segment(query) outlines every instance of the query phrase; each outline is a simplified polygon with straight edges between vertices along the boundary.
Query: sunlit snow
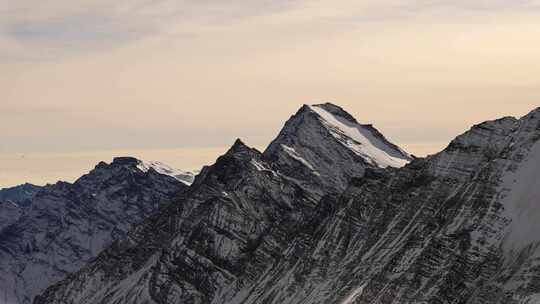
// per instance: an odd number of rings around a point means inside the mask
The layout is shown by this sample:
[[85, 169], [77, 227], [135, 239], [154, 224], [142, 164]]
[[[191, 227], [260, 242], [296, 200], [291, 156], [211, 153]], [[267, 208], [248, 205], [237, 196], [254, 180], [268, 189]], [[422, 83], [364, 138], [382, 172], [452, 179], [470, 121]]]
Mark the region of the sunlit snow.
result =
[[375, 165], [382, 168], [389, 167], [401, 167], [409, 163], [410, 156], [399, 148], [390, 146], [389, 144], [376, 136], [366, 127], [349, 121], [341, 117], [332, 114], [320, 106], [309, 106], [315, 112], [322, 118], [323, 122], [330, 128], [332, 135], [357, 154], [363, 157]]
[[194, 179], [194, 174], [190, 172], [186, 172], [178, 169], [173, 168], [168, 165], [158, 161], [150, 161], [146, 162], [141, 160], [137, 167], [141, 170], [145, 172], [152, 168], [159, 173], [164, 175], [168, 175], [187, 185], [191, 185]]

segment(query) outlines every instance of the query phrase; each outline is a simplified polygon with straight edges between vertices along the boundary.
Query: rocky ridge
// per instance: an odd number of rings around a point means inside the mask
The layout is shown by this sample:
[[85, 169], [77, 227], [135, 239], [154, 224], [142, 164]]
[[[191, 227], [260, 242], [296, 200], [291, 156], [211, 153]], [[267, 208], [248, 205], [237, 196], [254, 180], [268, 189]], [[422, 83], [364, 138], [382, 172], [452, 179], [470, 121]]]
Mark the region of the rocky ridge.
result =
[[101, 162], [89, 173], [83, 176], [73, 183], [60, 182], [42, 187], [37, 193], [27, 200], [24, 208], [12, 202], [4, 203], [11, 208], [11, 213], [3, 212], [0, 215], [12, 218], [0, 225], [0, 304], [16, 304], [31, 303], [34, 296], [40, 293], [48, 286], [64, 278], [66, 274], [76, 271], [88, 262], [115, 240], [123, 238], [129, 229], [158, 210], [187, 188], [185, 184], [170, 176], [159, 173], [155, 169], [142, 170], [138, 168], [142, 162], [133, 157], [115, 158], [111, 164]]

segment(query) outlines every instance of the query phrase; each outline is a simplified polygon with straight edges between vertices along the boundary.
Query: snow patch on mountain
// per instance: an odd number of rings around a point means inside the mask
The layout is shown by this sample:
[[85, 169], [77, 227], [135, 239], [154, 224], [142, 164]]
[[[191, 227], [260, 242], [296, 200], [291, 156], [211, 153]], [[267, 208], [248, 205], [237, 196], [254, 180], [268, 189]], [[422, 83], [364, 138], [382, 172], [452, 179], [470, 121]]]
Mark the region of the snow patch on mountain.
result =
[[261, 162], [254, 159], [253, 158], [250, 162], [258, 171], [263, 172], [269, 172], [273, 175], [277, 177], [279, 175], [273, 170], [272, 170], [266, 165]]
[[334, 137], [357, 154], [363, 157], [372, 164], [382, 168], [391, 167], [399, 168], [404, 166], [411, 161], [411, 156], [399, 148], [390, 145], [384, 140], [375, 135], [368, 127], [348, 120], [343, 117], [336, 115], [325, 109], [325, 105], [313, 105], [309, 108], [321, 117], [322, 121], [329, 129]]
[[295, 150], [295, 149], [290, 147], [283, 144], [281, 146], [287, 154], [307, 167], [314, 172], [315, 175], [319, 175], [319, 174], [310, 163], [299, 155]]
[[193, 183], [195, 177], [195, 173], [180, 170], [158, 161], [139, 161], [138, 168], [144, 172], [147, 172], [151, 168], [159, 173], [164, 175], [168, 175], [189, 186]]
[[266, 171], [268, 170], [264, 165], [257, 161], [253, 159], [250, 161], [253, 166], [259, 171]]

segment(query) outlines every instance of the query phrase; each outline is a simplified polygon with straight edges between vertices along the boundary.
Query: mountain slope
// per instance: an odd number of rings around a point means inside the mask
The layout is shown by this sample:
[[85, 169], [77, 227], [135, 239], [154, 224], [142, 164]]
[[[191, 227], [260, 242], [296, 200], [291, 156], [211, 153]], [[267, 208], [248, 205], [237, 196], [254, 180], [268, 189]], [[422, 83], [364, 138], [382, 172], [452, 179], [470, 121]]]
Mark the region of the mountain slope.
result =
[[[289, 245], [305, 223], [311, 221], [315, 213], [324, 212], [324, 204], [333, 199], [324, 196], [345, 189], [345, 180], [352, 176], [361, 176], [367, 167], [377, 167], [333, 135], [321, 116], [309, 106], [305, 106], [288, 121], [279, 136], [263, 154], [246, 146], [239, 140], [213, 165], [204, 169], [187, 192], [168, 208], [131, 233], [128, 240], [116, 244], [101, 254], [95, 262], [51, 288], [36, 302], [87, 303], [206, 303], [234, 297], [236, 292], [252, 284], [272, 265], [282, 259]], [[326, 163], [311, 161], [320, 153], [326, 153]]]
[[212, 303], [318, 303], [360, 304], [367, 303], [537, 303], [540, 298], [538, 258], [539, 233], [536, 217], [540, 194], [538, 183], [540, 168], [540, 110], [536, 110], [519, 120], [506, 118], [477, 125], [468, 132], [458, 137], [442, 152], [426, 159], [417, 159], [401, 170], [387, 171], [368, 169], [364, 177], [354, 180], [335, 205], [329, 206], [326, 216], [319, 214], [314, 221], [305, 226], [313, 228], [292, 241], [285, 257], [271, 267], [255, 283], [238, 292], [233, 299], [218, 300]]
[[167, 204], [179, 193], [188, 187], [174, 178], [151, 169], [144, 171], [138, 168], [142, 162], [133, 158], [117, 158], [110, 164], [102, 162], [93, 170], [80, 178], [73, 184], [61, 182], [43, 187], [37, 194], [28, 201], [28, 207], [17, 210], [19, 216], [0, 229], [0, 303], [10, 304], [19, 303], [28, 303], [48, 286], [63, 278], [66, 274], [77, 270], [115, 240], [123, 237], [132, 226], [157, 211], [159, 207]]

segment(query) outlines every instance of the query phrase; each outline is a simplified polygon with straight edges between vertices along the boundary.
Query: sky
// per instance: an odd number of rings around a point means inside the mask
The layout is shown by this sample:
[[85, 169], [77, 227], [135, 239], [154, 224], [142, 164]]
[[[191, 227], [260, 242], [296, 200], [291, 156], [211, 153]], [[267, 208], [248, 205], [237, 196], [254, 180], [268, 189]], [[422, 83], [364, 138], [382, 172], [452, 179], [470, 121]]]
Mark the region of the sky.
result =
[[59, 180], [71, 181], [91, 169], [100, 160], [110, 161], [114, 155], [131, 155], [150, 160], [160, 160], [181, 169], [192, 170], [211, 163], [239, 137], [249, 145], [262, 149], [275, 137], [285, 121], [302, 105], [329, 101], [340, 105], [363, 123], [372, 123], [391, 140], [415, 155], [424, 156], [441, 150], [457, 135], [479, 122], [504, 116], [522, 116], [540, 104], [540, 0], [432, 0], [365, 0], [299, 1], [131, 0], [106, 1], [102, 0], [0, 0], [0, 188], [27, 182], [42, 184]]

